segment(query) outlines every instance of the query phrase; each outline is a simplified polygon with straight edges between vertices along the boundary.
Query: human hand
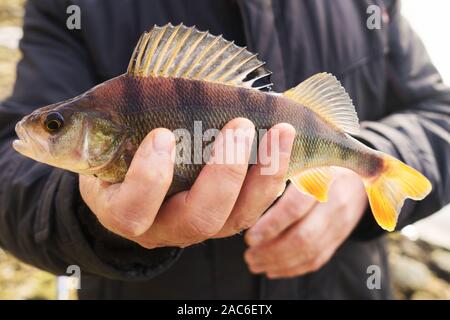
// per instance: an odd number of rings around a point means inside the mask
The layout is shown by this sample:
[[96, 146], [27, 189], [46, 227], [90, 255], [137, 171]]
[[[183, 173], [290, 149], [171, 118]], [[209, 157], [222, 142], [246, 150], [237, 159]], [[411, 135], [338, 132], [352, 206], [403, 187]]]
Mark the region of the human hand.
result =
[[368, 204], [366, 193], [361, 179], [355, 172], [342, 168], [334, 168], [334, 180], [330, 188], [327, 202], [319, 203], [313, 198], [298, 191], [292, 183], [276, 204], [251, 228], [246, 232], [246, 240], [250, 247], [246, 252], [244, 257], [252, 273], [264, 273], [270, 278], [283, 278], [297, 276], [320, 269], [333, 255], [338, 248], [356, 226], [366, 209]]
[[[284, 124], [277, 125], [268, 132], [261, 144], [276, 131], [280, 140], [279, 151], [273, 155], [269, 153], [269, 161], [278, 161], [278, 168], [274, 174], [261, 176], [260, 171], [268, 162], [255, 164], [247, 173], [251, 146], [255, 131], [253, 125], [249, 120], [238, 118], [229, 122], [222, 131], [240, 129], [240, 133], [245, 135], [244, 139], [236, 139], [239, 148], [240, 141], [245, 144], [245, 159], [244, 163], [220, 164], [210, 163], [206, 164], [190, 190], [176, 194], [163, 202], [171, 183], [173, 173], [175, 140], [173, 134], [168, 129], [156, 129], [149, 133], [141, 144], [134, 157], [123, 183], [110, 184], [93, 177], [80, 175], [80, 191], [83, 199], [104, 226], [111, 231], [148, 248], [167, 246], [185, 247], [213, 237], [224, 237], [232, 235], [254, 224], [262, 213], [272, 204], [284, 186], [295, 130], [292, 126]], [[215, 142], [214, 151], [218, 150], [235, 137], [223, 134]]]

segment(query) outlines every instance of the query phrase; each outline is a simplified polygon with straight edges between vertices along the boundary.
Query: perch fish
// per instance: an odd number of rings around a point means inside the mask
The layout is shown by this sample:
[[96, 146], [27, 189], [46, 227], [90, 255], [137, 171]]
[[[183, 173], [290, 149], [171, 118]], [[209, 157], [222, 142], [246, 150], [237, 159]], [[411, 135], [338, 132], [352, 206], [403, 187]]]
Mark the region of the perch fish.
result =
[[[204, 128], [221, 128], [229, 121], [238, 117], [245, 117], [252, 121], [257, 129], [267, 129], [278, 123], [289, 123], [297, 130], [286, 178], [302, 191], [322, 202], [327, 200], [327, 193], [333, 177], [332, 168], [336, 166], [351, 169], [362, 178], [375, 219], [382, 228], [390, 231], [394, 230], [400, 210], [406, 198], [421, 200], [431, 191], [432, 185], [422, 174], [393, 157], [370, 148], [351, 136], [358, 134], [359, 124], [355, 109], [349, 96], [336, 78], [329, 73], [317, 73], [290, 90], [279, 94], [271, 92], [270, 73], [256, 55], [222, 38], [181, 24], [177, 26], [169, 24], [161, 27], [156, 26], [142, 35], [133, 53], [126, 73], [98, 85], [77, 97], [41, 108], [24, 117], [16, 126], [17, 139], [12, 143], [16, 151], [37, 161], [85, 175], [93, 175], [107, 182], [116, 183], [123, 180], [134, 154], [144, 137], [154, 128], [163, 127], [173, 130], [184, 127], [192, 132], [192, 123], [200, 120]], [[204, 164], [180, 163], [175, 165], [171, 193], [189, 189]]]

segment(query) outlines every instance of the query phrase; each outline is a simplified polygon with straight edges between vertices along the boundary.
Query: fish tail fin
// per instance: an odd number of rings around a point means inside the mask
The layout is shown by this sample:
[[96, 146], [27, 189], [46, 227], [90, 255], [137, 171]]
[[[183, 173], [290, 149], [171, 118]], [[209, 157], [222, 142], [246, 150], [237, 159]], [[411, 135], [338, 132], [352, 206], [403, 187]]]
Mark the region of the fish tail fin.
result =
[[406, 198], [417, 200], [421, 200], [426, 197], [431, 190], [432, 186], [429, 180], [419, 172], [400, 161], [390, 156], [383, 154], [384, 167], [380, 174], [375, 177], [364, 179], [364, 182], [370, 205], [375, 219], [382, 228], [388, 231], [393, 231], [396, 225], [398, 216]]

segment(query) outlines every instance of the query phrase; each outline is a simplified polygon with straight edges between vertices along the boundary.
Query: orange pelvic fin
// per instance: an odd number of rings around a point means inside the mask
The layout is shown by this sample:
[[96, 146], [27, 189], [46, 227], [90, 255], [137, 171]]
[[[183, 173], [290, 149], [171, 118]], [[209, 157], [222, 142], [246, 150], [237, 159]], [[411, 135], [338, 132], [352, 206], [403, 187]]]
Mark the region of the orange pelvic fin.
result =
[[326, 202], [328, 197], [328, 191], [333, 179], [332, 171], [332, 167], [322, 167], [318, 168], [314, 168], [302, 171], [298, 174], [290, 178], [291, 182], [302, 192], [312, 196], [319, 202]]

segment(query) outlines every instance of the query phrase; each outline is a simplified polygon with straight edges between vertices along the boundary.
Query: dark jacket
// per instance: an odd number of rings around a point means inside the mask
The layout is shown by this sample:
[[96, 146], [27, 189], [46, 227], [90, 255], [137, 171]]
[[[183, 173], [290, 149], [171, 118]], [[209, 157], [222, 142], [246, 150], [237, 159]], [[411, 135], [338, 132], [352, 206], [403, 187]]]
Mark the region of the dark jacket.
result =
[[[24, 56], [18, 66], [17, 81], [12, 96], [0, 105], [0, 245], [21, 259], [40, 268], [63, 275], [68, 265], [80, 265], [82, 273], [81, 298], [390, 298], [389, 279], [382, 233], [368, 211], [349, 239], [341, 246], [330, 262], [317, 272], [293, 279], [273, 281], [249, 273], [243, 260], [245, 245], [240, 235], [227, 239], [209, 241], [183, 250], [172, 248], [146, 250], [103, 229], [81, 199], [75, 174], [32, 161], [15, 152], [11, 147], [16, 122], [35, 108], [74, 96], [97, 84], [124, 72], [139, 34], [154, 24], [182, 23], [232, 39], [258, 53], [272, 72], [276, 91], [282, 91], [295, 85], [316, 72], [330, 71], [341, 81], [353, 99], [362, 123], [362, 140], [380, 150], [391, 154], [423, 172], [433, 184], [433, 192], [422, 202], [407, 202], [400, 217], [398, 229], [433, 213], [449, 202], [450, 188], [450, 90], [444, 85], [419, 39], [399, 13], [397, 1], [256, 0], [140, 1], [110, 1], [94, 0], [64, 1], [38, 0], [27, 3], [23, 40], [19, 44]], [[370, 30], [366, 26], [367, 6], [374, 3], [381, 8], [383, 19], [381, 29]], [[366, 285], [368, 265], [379, 265], [382, 272], [382, 290], [369, 290]], [[66, 29], [67, 6], [74, 3], [81, 7], [81, 30]]]

